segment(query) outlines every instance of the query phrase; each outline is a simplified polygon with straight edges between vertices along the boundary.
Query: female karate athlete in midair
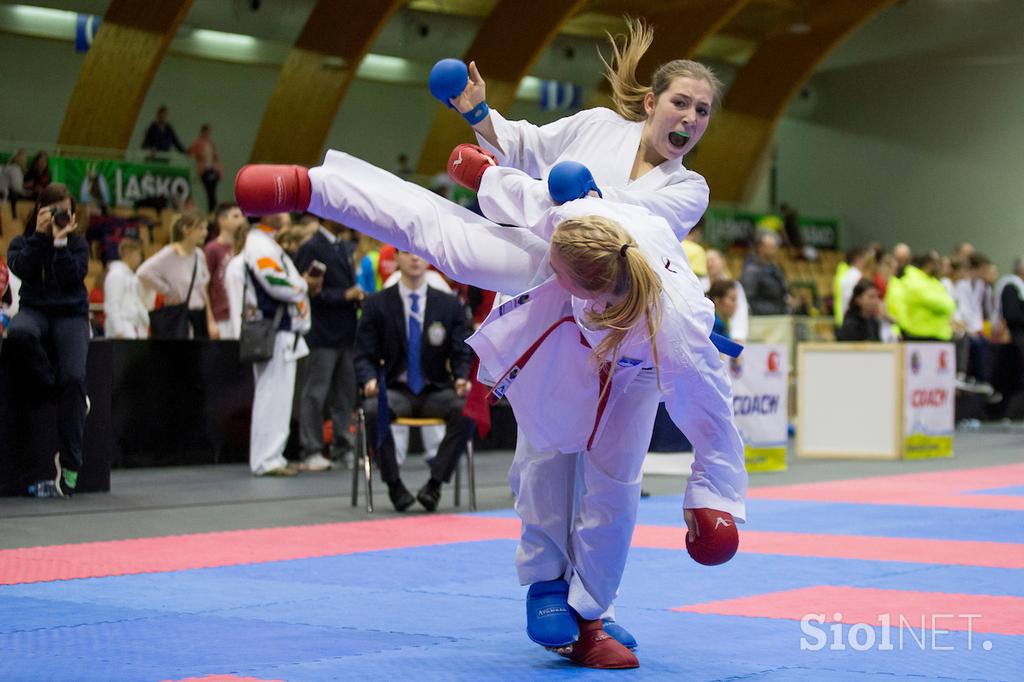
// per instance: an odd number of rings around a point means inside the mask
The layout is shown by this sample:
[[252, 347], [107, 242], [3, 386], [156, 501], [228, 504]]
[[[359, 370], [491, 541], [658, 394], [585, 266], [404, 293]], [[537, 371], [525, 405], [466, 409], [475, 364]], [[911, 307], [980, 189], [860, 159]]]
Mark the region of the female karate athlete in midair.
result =
[[[653, 41], [653, 31], [640, 20], [629, 19], [625, 41], [611, 40], [612, 59], [605, 63], [605, 75], [612, 88], [615, 110], [601, 107], [588, 109], [540, 127], [525, 121], [510, 121], [486, 105], [486, 85], [473, 61], [469, 66], [469, 78], [464, 90], [449, 102], [472, 123], [479, 144], [495, 155], [499, 166], [521, 170], [532, 178], [546, 178], [551, 167], [566, 159], [587, 165], [606, 198], [623, 203], [639, 205], [666, 219], [680, 240], [707, 210], [710, 189], [702, 176], [683, 167], [683, 157], [692, 150], [704, 134], [721, 90], [721, 82], [707, 66], [691, 60], [674, 60], [657, 67], [648, 86], [638, 82], [635, 68]], [[543, 182], [527, 187], [519, 198], [525, 216], [535, 219], [553, 203]]]

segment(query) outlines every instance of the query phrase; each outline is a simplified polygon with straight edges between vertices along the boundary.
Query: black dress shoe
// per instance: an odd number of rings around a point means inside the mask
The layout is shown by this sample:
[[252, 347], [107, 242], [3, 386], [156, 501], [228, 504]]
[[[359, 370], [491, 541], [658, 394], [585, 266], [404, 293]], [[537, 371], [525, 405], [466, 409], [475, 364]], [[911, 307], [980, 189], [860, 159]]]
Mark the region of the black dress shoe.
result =
[[416, 498], [423, 507], [428, 511], [432, 512], [437, 509], [441, 495], [441, 482], [430, 479], [418, 492]]
[[388, 484], [389, 493], [389, 497], [396, 511], [403, 512], [413, 505], [415, 499], [401, 481], [392, 484]]

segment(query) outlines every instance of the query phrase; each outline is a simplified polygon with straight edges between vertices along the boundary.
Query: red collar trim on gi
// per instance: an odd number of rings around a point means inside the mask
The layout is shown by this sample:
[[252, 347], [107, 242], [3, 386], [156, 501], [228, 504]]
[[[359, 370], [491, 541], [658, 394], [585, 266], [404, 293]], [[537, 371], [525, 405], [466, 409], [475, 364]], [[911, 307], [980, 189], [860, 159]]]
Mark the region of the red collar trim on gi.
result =
[[558, 320], [547, 329], [520, 357], [503, 375], [493, 386], [486, 396], [487, 403], [493, 406], [498, 403], [522, 369], [533, 355], [552, 332], [563, 323], [576, 321], [573, 316], [566, 316]]
[[[566, 322], [575, 322], [575, 317], [570, 315], [559, 319], [546, 330], [516, 361], [493, 386], [487, 394], [486, 399], [489, 405], [496, 405], [504, 395], [511, 384], [519, 374], [534, 354], [553, 331]], [[592, 430], [588, 440], [587, 447], [588, 451], [592, 448], [603, 414], [607, 406], [611, 391], [610, 385], [604, 390], [605, 384], [610, 382], [610, 363], [603, 362], [600, 369], [598, 387], [599, 395], [603, 392], [598, 405]], [[581, 344], [588, 348], [592, 348], [590, 344], [580, 331], [579, 337]]]

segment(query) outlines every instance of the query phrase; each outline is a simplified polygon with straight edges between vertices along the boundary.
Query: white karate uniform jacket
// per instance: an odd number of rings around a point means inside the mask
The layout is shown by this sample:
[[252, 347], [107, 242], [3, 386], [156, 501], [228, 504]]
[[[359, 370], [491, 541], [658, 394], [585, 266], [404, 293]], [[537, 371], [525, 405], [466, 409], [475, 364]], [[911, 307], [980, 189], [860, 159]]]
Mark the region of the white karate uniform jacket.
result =
[[[727, 511], [742, 522], [745, 518], [745, 497], [747, 482], [742, 441], [733, 421], [731, 386], [720, 355], [709, 339], [714, 322], [714, 310], [667, 221], [642, 207], [614, 203], [604, 199], [586, 198], [548, 209], [529, 229], [547, 243], [557, 224], [570, 217], [599, 214], [617, 221], [637, 240], [639, 248], [662, 280], [664, 315], [656, 339], [665, 405], [672, 419], [694, 442], [696, 458], [686, 492], [685, 508], [705, 507]], [[628, 338], [615, 372], [607, 406], [598, 414], [599, 387], [590, 349], [579, 341], [581, 332], [594, 347], [604, 334], [591, 332], [584, 326], [582, 305], [553, 279], [493, 310], [479, 330], [469, 340], [488, 375], [500, 380], [530, 346], [560, 318], [571, 314], [577, 323], [556, 327], [504, 391], [513, 406], [519, 426], [534, 448], [566, 453], [584, 451], [602, 434], [603, 416], [611, 412], [623, 387], [654, 363], [643, 329]], [[510, 188], [534, 182], [512, 168], [488, 170], [479, 196], [482, 210], [492, 219], [513, 224], [525, 217]], [[695, 429], [694, 422], [697, 415], [712, 420]]]
[[[645, 123], [629, 121], [610, 109], [598, 107], [586, 110], [540, 127], [525, 121], [509, 121], [493, 108], [489, 114], [501, 149], [497, 148], [478, 135], [479, 144], [495, 154], [501, 166], [519, 169], [531, 177], [545, 180], [551, 167], [561, 161], [570, 160], [587, 165], [605, 198], [618, 203], [642, 206], [666, 220], [680, 241], [704, 214], [709, 202], [709, 187], [702, 176], [684, 167], [681, 158], [666, 161], [634, 181], [629, 178]], [[516, 198], [527, 222], [515, 225], [531, 225], [540, 221], [543, 212], [554, 205], [545, 183], [522, 186], [520, 196]]]
[[[269, 361], [253, 364], [254, 388], [250, 440], [250, 467], [254, 474], [260, 475], [288, 465], [283, 455], [289, 433], [297, 364], [298, 359], [308, 354], [308, 348], [302, 336], [310, 327], [311, 322], [307, 283], [270, 232], [257, 228], [249, 232], [242, 254], [243, 262], [253, 273], [257, 286], [264, 290], [268, 295], [287, 306], [285, 314], [290, 316], [291, 330], [276, 332], [273, 356]], [[252, 281], [246, 288], [243, 281], [246, 308], [257, 306], [256, 294]]]
[[115, 260], [110, 263], [104, 283], [104, 307], [105, 319], [104, 330], [107, 338], [142, 339], [149, 337], [149, 318], [147, 309], [141, 298], [141, 286], [134, 272], [123, 261]]

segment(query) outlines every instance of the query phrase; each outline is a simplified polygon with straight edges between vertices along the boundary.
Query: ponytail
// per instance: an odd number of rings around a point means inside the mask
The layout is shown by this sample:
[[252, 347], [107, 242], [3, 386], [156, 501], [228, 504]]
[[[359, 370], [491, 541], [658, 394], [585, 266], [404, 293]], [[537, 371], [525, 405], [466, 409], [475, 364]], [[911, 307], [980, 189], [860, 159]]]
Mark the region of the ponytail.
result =
[[635, 240], [617, 222], [601, 216], [587, 216], [562, 221], [552, 235], [552, 249], [556, 249], [571, 278], [589, 291], [610, 293], [621, 298], [617, 303], [600, 312], [588, 311], [586, 322], [593, 327], [610, 330], [593, 351], [593, 359], [599, 364], [610, 358], [611, 368], [601, 392], [602, 397], [608, 389], [626, 339], [642, 321], [646, 326], [646, 337], [651, 344], [653, 358], [660, 386], [660, 366], [655, 336], [662, 321], [661, 280], [639, 249]]
[[723, 84], [710, 68], [696, 61], [681, 59], [670, 61], [658, 67], [652, 76], [650, 85], [643, 85], [637, 80], [636, 71], [640, 61], [653, 42], [654, 32], [643, 20], [626, 17], [626, 33], [613, 36], [607, 32], [612, 51], [611, 61], [606, 61], [603, 55], [598, 54], [604, 66], [604, 74], [612, 89], [615, 110], [624, 118], [631, 121], [643, 121], [648, 118], [643, 100], [650, 91], [656, 98], [666, 91], [674, 79], [684, 77], [705, 81], [711, 86], [714, 97], [713, 106], [720, 100]]

